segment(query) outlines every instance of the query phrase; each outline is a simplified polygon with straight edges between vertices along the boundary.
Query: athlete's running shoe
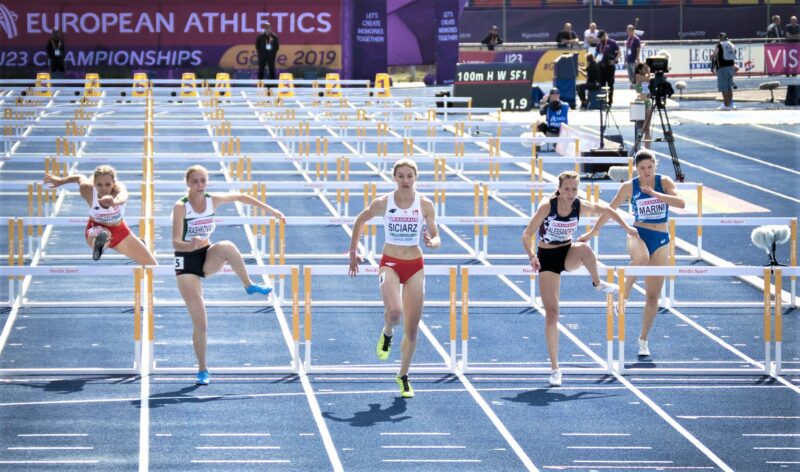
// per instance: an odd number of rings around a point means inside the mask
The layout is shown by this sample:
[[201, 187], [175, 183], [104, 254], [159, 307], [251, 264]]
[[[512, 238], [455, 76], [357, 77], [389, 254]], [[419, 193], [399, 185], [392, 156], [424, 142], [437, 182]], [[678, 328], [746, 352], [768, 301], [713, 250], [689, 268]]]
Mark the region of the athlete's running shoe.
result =
[[640, 356], [650, 356], [650, 352], [648, 342], [647, 340], [639, 339], [638, 340], [639, 351], [638, 354]]
[[600, 283], [594, 286], [595, 290], [609, 294], [613, 294], [619, 292], [619, 286], [616, 284], [610, 283], [600, 280]]
[[109, 234], [105, 231], [101, 231], [95, 238], [93, 253], [93, 260], [96, 261], [100, 259], [103, 253], [104, 248], [109, 239]]
[[562, 384], [562, 373], [560, 369], [556, 369], [552, 370], [549, 378], [549, 382], [550, 386], [555, 387], [560, 387]]
[[400, 389], [401, 396], [404, 398], [414, 398], [414, 392], [413, 388], [410, 383], [407, 375], [401, 376], [396, 376], [396, 381]]
[[204, 371], [199, 371], [197, 374], [196, 385], [209, 385], [210, 381], [210, 375], [208, 370], [202, 370]]
[[388, 359], [390, 353], [392, 341], [392, 336], [387, 336], [382, 329], [381, 334], [377, 343], [376, 352], [378, 359], [384, 361]]
[[267, 296], [272, 292], [272, 288], [265, 285], [253, 284], [246, 288], [246, 292], [251, 295], [256, 293], [261, 294]]

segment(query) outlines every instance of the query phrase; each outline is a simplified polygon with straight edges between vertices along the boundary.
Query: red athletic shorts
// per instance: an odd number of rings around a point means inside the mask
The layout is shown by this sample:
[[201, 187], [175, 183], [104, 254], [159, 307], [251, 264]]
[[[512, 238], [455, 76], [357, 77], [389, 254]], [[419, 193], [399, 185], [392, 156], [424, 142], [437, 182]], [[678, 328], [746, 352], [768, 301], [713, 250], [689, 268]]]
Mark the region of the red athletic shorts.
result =
[[401, 284], [405, 284], [411, 277], [424, 268], [423, 258], [411, 259], [412, 260], [394, 258], [389, 256], [383, 255], [380, 261], [379, 267], [390, 267], [398, 276]]
[[89, 220], [85, 229], [85, 235], [88, 235], [89, 230], [93, 227], [101, 227], [107, 230], [110, 234], [110, 242], [109, 247], [113, 248], [123, 241], [131, 232], [129, 228], [123, 220], [117, 225], [105, 225], [89, 219]]

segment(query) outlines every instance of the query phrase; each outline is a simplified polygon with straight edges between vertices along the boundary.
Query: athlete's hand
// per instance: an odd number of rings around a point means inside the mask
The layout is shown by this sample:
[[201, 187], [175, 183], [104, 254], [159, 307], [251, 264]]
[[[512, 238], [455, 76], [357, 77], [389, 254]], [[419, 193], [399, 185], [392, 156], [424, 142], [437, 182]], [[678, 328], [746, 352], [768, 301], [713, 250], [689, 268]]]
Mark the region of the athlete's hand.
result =
[[541, 265], [536, 254], [532, 255], [534, 256], [531, 256], [530, 261], [531, 266], [535, 273], [538, 273], [541, 268]]
[[595, 235], [592, 231], [589, 231], [578, 237], [576, 241], [579, 242], [587, 242], [591, 240]]
[[43, 178], [43, 182], [48, 185], [48, 188], [54, 188], [58, 187], [63, 184], [63, 180], [62, 179], [54, 175], [50, 174], [45, 174]]
[[104, 208], [109, 208], [113, 206], [114, 206], [114, 197], [110, 195], [106, 195], [104, 196], [99, 198], [98, 201], [100, 205]]
[[423, 233], [423, 240], [426, 247], [434, 249], [438, 249], [441, 244], [440, 238], [436, 237], [436, 238], [431, 237], [430, 233], [426, 229]]
[[208, 243], [207, 239], [200, 238], [195, 236], [191, 241], [192, 245], [192, 251], [200, 249], [208, 245]]
[[629, 225], [626, 225], [625, 230], [629, 236], [636, 238], [640, 237], [638, 230], [636, 228]]
[[348, 272], [349, 276], [354, 277], [358, 274], [358, 266], [364, 259], [356, 252], [352, 251], [349, 254], [349, 268]]
[[285, 215], [280, 211], [274, 208], [272, 209], [273, 217], [274, 217], [278, 219], [284, 224], [286, 224]]
[[651, 186], [647, 185], [641, 185], [640, 188], [641, 191], [649, 195], [655, 195], [654, 193], [654, 189]]

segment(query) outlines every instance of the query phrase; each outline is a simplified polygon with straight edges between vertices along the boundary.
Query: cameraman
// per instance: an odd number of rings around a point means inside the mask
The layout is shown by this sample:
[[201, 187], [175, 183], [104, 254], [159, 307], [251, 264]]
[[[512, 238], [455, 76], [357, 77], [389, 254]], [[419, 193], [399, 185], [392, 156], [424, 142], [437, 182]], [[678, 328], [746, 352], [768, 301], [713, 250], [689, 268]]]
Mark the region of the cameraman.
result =
[[577, 91], [581, 105], [580, 106], [581, 110], [586, 110], [588, 106], [587, 99], [587, 91], [594, 91], [600, 89], [600, 83], [598, 66], [593, 55], [588, 53], [586, 57], [587, 64], [585, 69], [579, 67], [580, 72], [583, 72], [587, 77], [586, 83], [577, 85]]
[[719, 33], [719, 41], [711, 55], [712, 61], [712, 72], [716, 72], [718, 89], [722, 94], [724, 104], [717, 108], [720, 110], [732, 110], [736, 108], [733, 105], [733, 93], [735, 68], [736, 48], [727, 36], [725, 32]]
[[543, 133], [547, 136], [558, 136], [560, 131], [560, 125], [568, 123], [568, 118], [569, 104], [560, 100], [560, 91], [556, 88], [552, 88], [545, 103], [540, 110], [540, 115], [546, 115], [546, 121], [537, 123], [537, 128], [539, 132]]

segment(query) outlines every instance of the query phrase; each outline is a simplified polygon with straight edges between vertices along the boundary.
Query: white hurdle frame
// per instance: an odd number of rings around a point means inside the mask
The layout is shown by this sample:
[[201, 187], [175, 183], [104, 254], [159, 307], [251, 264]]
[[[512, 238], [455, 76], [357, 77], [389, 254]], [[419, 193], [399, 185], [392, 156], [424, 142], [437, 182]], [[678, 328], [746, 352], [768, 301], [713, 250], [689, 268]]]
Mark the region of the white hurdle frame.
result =
[[[312, 337], [312, 308], [315, 304], [312, 295], [312, 275], [323, 275], [348, 276], [349, 266], [341, 265], [303, 265], [305, 310], [304, 319], [304, 356], [303, 367], [306, 372], [319, 374], [338, 373], [363, 374], [368, 373], [397, 373], [398, 365], [353, 366], [313, 365], [311, 361]], [[457, 276], [457, 266], [435, 265], [428, 265], [424, 268], [426, 276], [433, 275], [449, 275], [450, 295], [448, 302], [450, 313], [450, 351], [442, 366], [419, 366], [412, 364], [411, 368], [415, 373], [446, 374], [454, 373], [457, 366], [456, 361], [456, 304], [455, 291]], [[359, 266], [358, 276], [377, 276], [379, 266]], [[358, 302], [348, 302], [352, 306]], [[427, 301], [424, 305], [431, 306]]]
[[[755, 374], [770, 375], [771, 371], [771, 291], [771, 277], [770, 268], [754, 266], [721, 267], [703, 266], [674, 267], [670, 266], [630, 266], [617, 268], [618, 283], [620, 287], [618, 298], [619, 313], [618, 318], [618, 364], [617, 369], [620, 374], [666, 374], [689, 375], [751, 375]], [[624, 293], [625, 277], [630, 275], [641, 276], [659, 276], [670, 277], [674, 276], [697, 277], [736, 277], [749, 276], [753, 277], [762, 276], [764, 281], [763, 321], [764, 325], [764, 360], [762, 367], [755, 366], [751, 368], [668, 368], [657, 367], [649, 368], [628, 368], [625, 364], [625, 342], [626, 338]], [[777, 298], [781, 299], [781, 294], [777, 293]], [[742, 358], [743, 363], [749, 362]]]
[[783, 336], [783, 297], [778, 294], [782, 293], [781, 289], [783, 282], [783, 277], [789, 277], [793, 284], [798, 275], [800, 275], [800, 267], [782, 267], [773, 267], [774, 287], [775, 298], [774, 296], [775, 334], [774, 338], [775, 346], [775, 354], [774, 358], [776, 375], [787, 374], [800, 374], [800, 368], [783, 368], [783, 362], [782, 350]]
[[[61, 277], [84, 276], [91, 275], [122, 276], [129, 275], [134, 278], [134, 298], [133, 302], [134, 310], [134, 347], [133, 366], [129, 368], [97, 368], [89, 367], [67, 368], [10, 368], [0, 369], [0, 376], [49, 375], [138, 375], [141, 371], [141, 355], [142, 321], [145, 316], [152, 316], [152, 306], [146, 303], [145, 294], [148, 282], [152, 285], [152, 278], [148, 278], [147, 271], [142, 272], [142, 267], [130, 266], [26, 266], [10, 267], [0, 266], [0, 276], [17, 277], [50, 276]], [[23, 292], [15, 295], [14, 308], [18, 310], [22, 305]]]
[[[482, 266], [465, 265], [460, 267], [461, 273], [462, 325], [461, 340], [461, 359], [458, 365], [462, 373], [479, 374], [526, 374], [533, 373], [537, 374], [550, 373], [550, 367], [493, 367], [489, 366], [471, 367], [468, 362], [469, 324], [469, 304], [476, 306], [509, 306], [509, 304], [501, 304], [489, 302], [479, 303], [469, 302], [469, 281], [470, 275], [481, 276], [498, 276], [505, 275], [530, 277], [530, 301], [516, 306], [534, 306], [543, 313], [543, 308], [535, 302], [535, 274], [530, 265]], [[573, 367], [561, 368], [562, 372], [570, 374], [607, 374], [613, 372], [613, 342], [614, 320], [612, 303], [614, 298], [609, 294], [606, 298], [606, 333], [607, 349], [605, 366], [583, 368]], [[562, 276], [587, 276], [588, 272], [584, 269], [571, 272], [563, 272]], [[607, 267], [606, 276], [609, 281], [613, 281], [613, 271]]]

